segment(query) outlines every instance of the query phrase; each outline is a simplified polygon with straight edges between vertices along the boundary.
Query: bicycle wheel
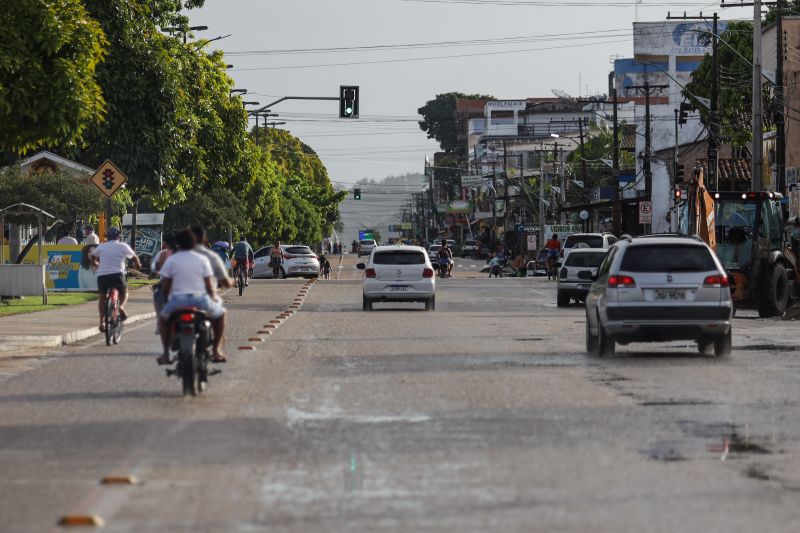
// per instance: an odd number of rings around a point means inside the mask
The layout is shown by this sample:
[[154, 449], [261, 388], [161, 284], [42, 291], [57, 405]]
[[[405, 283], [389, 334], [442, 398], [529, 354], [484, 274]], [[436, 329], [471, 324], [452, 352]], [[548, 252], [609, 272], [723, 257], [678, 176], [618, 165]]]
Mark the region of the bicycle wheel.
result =
[[113, 322], [113, 330], [112, 339], [114, 344], [118, 344], [121, 339], [122, 335], [123, 327], [123, 321], [121, 320], [119, 308], [120, 306], [120, 300], [116, 298], [114, 309]]
[[113, 309], [112, 292], [110, 291], [106, 294], [105, 309], [104, 327], [105, 331], [105, 340], [107, 345], [110, 346], [112, 342], [112, 327], [113, 323], [112, 316]]
[[240, 268], [238, 269], [237, 280], [239, 296], [242, 296], [244, 291], [245, 286], [244, 273], [243, 269]]

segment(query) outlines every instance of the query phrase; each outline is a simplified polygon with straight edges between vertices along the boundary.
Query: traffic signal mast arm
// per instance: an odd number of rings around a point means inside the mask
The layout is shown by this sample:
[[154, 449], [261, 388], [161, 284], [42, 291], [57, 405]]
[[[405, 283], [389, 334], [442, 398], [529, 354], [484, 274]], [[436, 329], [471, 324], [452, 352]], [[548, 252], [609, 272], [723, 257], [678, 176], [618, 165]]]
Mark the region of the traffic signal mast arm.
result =
[[326, 101], [324, 100], [333, 101], [338, 101], [341, 99], [338, 97], [319, 97], [297, 96], [285, 96], [258, 109], [254, 110], [249, 110], [247, 114], [251, 116], [253, 115], [262, 113], [265, 111], [269, 111], [271, 107], [277, 104], [287, 100], [309, 100]]

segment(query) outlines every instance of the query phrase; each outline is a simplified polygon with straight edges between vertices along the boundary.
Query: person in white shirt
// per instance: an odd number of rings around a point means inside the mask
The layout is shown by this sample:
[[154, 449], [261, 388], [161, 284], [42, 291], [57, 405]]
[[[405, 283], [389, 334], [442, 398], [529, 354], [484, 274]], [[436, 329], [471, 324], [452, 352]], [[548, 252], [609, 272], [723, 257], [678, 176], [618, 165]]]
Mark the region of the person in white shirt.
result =
[[85, 225], [83, 229], [84, 240], [84, 244], [90, 245], [91, 244], [99, 244], [100, 242], [99, 236], [94, 232], [93, 226], [89, 225]]
[[[168, 321], [173, 312], [184, 307], [193, 307], [204, 310], [215, 324], [215, 334], [218, 328], [224, 332], [225, 311], [216, 293], [213, 270], [208, 259], [194, 250], [196, 243], [196, 238], [190, 230], [186, 229], [179, 232], [175, 235], [178, 251], [170, 256], [162, 266], [160, 272], [162, 289], [169, 299], [163, 308], [159, 319], [162, 341], [163, 353], [157, 360], [158, 364], [168, 364], [172, 362], [169, 354], [170, 334]], [[215, 335], [212, 362], [225, 362], [226, 358], [220, 351], [223, 334]]]
[[128, 299], [127, 285], [125, 280], [126, 260], [132, 260], [135, 268], [140, 269], [141, 265], [139, 258], [127, 244], [120, 241], [121, 233], [118, 228], [112, 227], [107, 232], [107, 241], [100, 244], [89, 252], [93, 265], [97, 267], [96, 273], [99, 296], [98, 300], [100, 319], [100, 332], [105, 330], [105, 295], [112, 288], [116, 288], [120, 294], [120, 316], [122, 320], [126, 319], [125, 305]]
[[64, 232], [60, 239], [57, 240], [56, 244], [61, 245], [77, 245], [78, 241], [70, 235], [68, 230]]

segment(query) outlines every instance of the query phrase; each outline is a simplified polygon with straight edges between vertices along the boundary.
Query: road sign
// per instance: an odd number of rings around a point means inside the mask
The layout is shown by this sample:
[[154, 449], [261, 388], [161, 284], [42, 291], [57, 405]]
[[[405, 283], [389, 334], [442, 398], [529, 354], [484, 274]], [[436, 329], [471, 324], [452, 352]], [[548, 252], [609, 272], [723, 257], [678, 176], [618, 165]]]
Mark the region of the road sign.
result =
[[517, 226], [517, 231], [520, 233], [536, 233], [539, 231], [539, 227], [535, 225], [529, 224], [521, 224]]
[[639, 224], [652, 224], [652, 202], [648, 201], [639, 201]]
[[538, 249], [537, 246], [537, 235], [532, 234], [528, 234], [526, 239], [527, 243], [527, 250], [530, 251], [535, 251]]
[[483, 177], [480, 175], [461, 175], [461, 186], [466, 188], [475, 187], [480, 187], [482, 183]]
[[89, 179], [105, 196], [109, 198], [120, 188], [126, 183], [128, 179], [126, 175], [113, 164], [110, 160], [106, 160], [98, 169], [94, 175]]

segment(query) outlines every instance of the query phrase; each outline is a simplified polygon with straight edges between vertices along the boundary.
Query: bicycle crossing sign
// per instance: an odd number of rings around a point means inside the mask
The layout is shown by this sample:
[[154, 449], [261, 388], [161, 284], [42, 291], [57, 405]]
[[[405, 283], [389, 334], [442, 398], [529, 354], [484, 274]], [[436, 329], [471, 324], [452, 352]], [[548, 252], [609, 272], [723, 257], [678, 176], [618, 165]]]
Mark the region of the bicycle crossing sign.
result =
[[90, 180], [105, 196], [109, 198], [126, 183], [128, 179], [126, 175], [109, 160], [106, 160], [97, 170]]

